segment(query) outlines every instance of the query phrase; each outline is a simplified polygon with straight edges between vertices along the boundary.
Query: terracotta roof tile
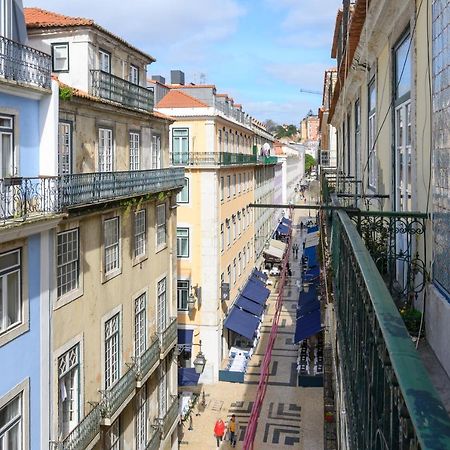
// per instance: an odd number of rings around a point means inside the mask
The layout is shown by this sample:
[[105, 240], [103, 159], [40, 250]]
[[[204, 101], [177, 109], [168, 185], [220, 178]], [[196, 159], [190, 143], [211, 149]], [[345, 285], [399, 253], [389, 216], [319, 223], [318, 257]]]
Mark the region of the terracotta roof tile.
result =
[[122, 38], [114, 34], [97, 24], [91, 19], [79, 17], [72, 17], [49, 11], [38, 8], [33, 8], [29, 7], [24, 9], [24, 14], [26, 23], [28, 29], [57, 28], [64, 27], [69, 27], [90, 26], [110, 36], [124, 44], [131, 49], [139, 53], [152, 62], [156, 61], [156, 59], [150, 55], [133, 46]]
[[179, 90], [171, 90], [168, 94], [163, 97], [156, 106], [158, 108], [181, 108], [204, 107], [208, 107], [208, 105], [193, 97]]

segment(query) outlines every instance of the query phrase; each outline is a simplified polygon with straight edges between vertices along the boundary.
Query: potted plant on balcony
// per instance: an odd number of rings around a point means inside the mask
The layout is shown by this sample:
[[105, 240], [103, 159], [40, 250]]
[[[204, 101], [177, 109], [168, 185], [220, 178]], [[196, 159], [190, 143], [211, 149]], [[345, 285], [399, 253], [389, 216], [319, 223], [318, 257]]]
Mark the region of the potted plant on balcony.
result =
[[324, 417], [325, 422], [329, 423], [333, 423], [334, 421], [334, 413], [330, 411], [326, 411], [328, 412], [325, 412]]
[[419, 331], [422, 338], [424, 335], [424, 329], [422, 325], [422, 330], [420, 330], [422, 316], [421, 312], [412, 307], [405, 307], [400, 310], [400, 314], [410, 335], [414, 338], [419, 338]]

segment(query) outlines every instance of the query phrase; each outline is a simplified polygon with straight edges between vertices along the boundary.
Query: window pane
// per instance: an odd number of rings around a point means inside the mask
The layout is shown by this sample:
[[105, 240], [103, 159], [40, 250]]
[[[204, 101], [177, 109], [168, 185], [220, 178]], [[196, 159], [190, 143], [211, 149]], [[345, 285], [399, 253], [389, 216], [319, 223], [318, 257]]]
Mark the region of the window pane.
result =
[[398, 47], [395, 52], [395, 60], [396, 68], [395, 66], [396, 76], [396, 99], [406, 94], [410, 91], [411, 87], [411, 62], [410, 53], [411, 53], [409, 49], [410, 45], [410, 37], [408, 36]]
[[19, 272], [13, 272], [7, 276], [7, 290], [8, 314], [8, 319], [9, 325], [15, 324], [20, 321], [20, 309], [19, 286]]
[[19, 254], [18, 250], [13, 252], [7, 253], [0, 256], [0, 271], [9, 270], [19, 265]]

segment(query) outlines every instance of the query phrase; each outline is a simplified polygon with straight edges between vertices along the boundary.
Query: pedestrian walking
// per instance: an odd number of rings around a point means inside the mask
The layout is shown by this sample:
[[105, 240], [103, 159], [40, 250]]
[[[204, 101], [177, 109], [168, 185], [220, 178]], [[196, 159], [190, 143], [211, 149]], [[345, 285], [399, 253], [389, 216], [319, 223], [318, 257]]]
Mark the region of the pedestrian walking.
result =
[[293, 256], [295, 259], [295, 250], [296, 246], [295, 244], [292, 246]]
[[214, 428], [214, 436], [216, 437], [217, 449], [221, 448], [220, 447], [220, 443], [222, 442], [225, 431], [225, 424], [221, 418], [219, 418], [216, 422]]
[[239, 428], [239, 424], [238, 420], [235, 415], [233, 413], [228, 423], [228, 430], [230, 434], [230, 444], [232, 447], [236, 447], [237, 439]]

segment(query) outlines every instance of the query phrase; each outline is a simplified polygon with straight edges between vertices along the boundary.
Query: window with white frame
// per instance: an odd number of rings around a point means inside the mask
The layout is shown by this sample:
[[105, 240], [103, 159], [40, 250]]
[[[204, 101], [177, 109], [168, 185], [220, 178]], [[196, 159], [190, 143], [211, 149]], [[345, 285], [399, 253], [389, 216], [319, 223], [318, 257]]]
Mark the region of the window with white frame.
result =
[[224, 199], [224, 177], [222, 177], [224, 176], [220, 177], [220, 200], [223, 201]]
[[177, 228], [177, 257], [180, 258], [188, 258], [189, 256], [189, 228], [183, 228], [179, 227], [181, 228]]
[[159, 368], [159, 372], [158, 395], [158, 414], [160, 418], [164, 417], [167, 411], [168, 404], [167, 399], [167, 391], [168, 387], [167, 378], [167, 371], [163, 364]]
[[105, 275], [107, 275], [119, 269], [120, 269], [120, 238], [119, 217], [113, 217], [115, 218], [108, 219], [104, 221], [104, 259]]
[[244, 245], [243, 252], [243, 264], [244, 270], [247, 264], [247, 257], [246, 248]]
[[108, 52], [104, 50], [100, 49], [99, 52], [99, 67], [102, 72], [110, 73], [111, 71], [111, 54]]
[[145, 383], [138, 392], [136, 396], [136, 450], [143, 450], [146, 448], [147, 440], [147, 422], [148, 418], [147, 397], [147, 392]]
[[247, 173], [245, 171], [243, 174], [243, 191], [246, 191], [247, 190], [246, 181], [246, 177]]
[[228, 131], [225, 131], [225, 152], [228, 152], [229, 150], [229, 136]]
[[239, 252], [238, 257], [238, 276], [240, 277], [242, 273], [242, 256], [241, 252]]
[[233, 226], [233, 240], [234, 242], [237, 238], [237, 230], [236, 219], [236, 215], [233, 214], [232, 218]]
[[165, 244], [166, 244], [166, 204], [161, 204], [156, 207], [157, 229], [157, 247], [159, 247]]
[[237, 216], [237, 220], [238, 234], [240, 237], [241, 233], [241, 215], [240, 211], [238, 211]]
[[224, 250], [225, 245], [224, 238], [224, 224], [222, 223], [220, 227], [220, 249], [222, 253]]
[[136, 132], [129, 132], [129, 151], [130, 161], [129, 163], [130, 171], [140, 170], [140, 134]]
[[181, 129], [174, 128], [172, 131], [172, 162], [175, 164], [186, 164], [189, 159], [189, 130], [186, 128], [179, 128]]
[[166, 278], [164, 278], [157, 283], [157, 331], [160, 333], [164, 331], [167, 327], [168, 315], [167, 305], [166, 284]]
[[58, 358], [58, 414], [59, 436], [63, 439], [76, 427], [80, 419], [80, 353], [79, 344], [76, 344]]
[[222, 139], [222, 130], [219, 130], [218, 133], [218, 142], [219, 152], [222, 152], [222, 148], [223, 144]]
[[155, 169], [159, 169], [162, 167], [161, 154], [161, 136], [158, 134], [152, 134], [151, 147], [152, 168]]
[[72, 126], [70, 122], [59, 122], [58, 127], [58, 175], [70, 174], [72, 171], [71, 167], [72, 159]]
[[115, 420], [106, 433], [106, 450], [119, 450], [121, 449], [120, 442], [120, 417]]
[[[360, 99], [356, 99], [354, 107], [355, 121], [355, 175], [356, 179], [360, 180], [360, 167], [361, 159], [360, 150], [361, 146], [360, 142], [361, 138], [361, 112]], [[329, 165], [328, 155], [327, 151], [326, 156], [327, 159], [326, 164]]]
[[22, 323], [22, 309], [21, 286], [21, 253], [19, 249], [13, 251], [4, 253], [0, 255], [0, 334]]
[[376, 135], [376, 85], [375, 80], [372, 80], [369, 85], [368, 89], [369, 93], [368, 98], [368, 110], [369, 112], [368, 119], [368, 182], [370, 187], [376, 190], [377, 178], [377, 165], [376, 142], [375, 143]]
[[0, 409], [0, 450], [22, 450], [24, 441], [24, 425], [23, 408], [24, 410], [23, 401], [23, 393], [20, 393]]
[[233, 196], [236, 196], [236, 174], [233, 174], [233, 180], [232, 184]]
[[134, 257], [137, 258], [144, 256], [146, 253], [146, 208], [135, 212], [134, 221]]
[[233, 261], [232, 271], [233, 279], [233, 285], [235, 285], [236, 281], [236, 258], [234, 258]]
[[52, 72], [65, 72], [69, 71], [69, 43], [53, 43], [51, 45], [52, 67]]
[[78, 289], [79, 285], [80, 259], [79, 261], [79, 229], [78, 228], [65, 231], [57, 234], [57, 296], [60, 297], [71, 291]]
[[105, 389], [111, 388], [119, 378], [120, 366], [119, 368], [120, 360], [120, 314], [116, 313], [112, 318], [105, 322], [104, 328], [105, 350]]
[[111, 172], [113, 169], [113, 145], [112, 130], [104, 128], [99, 128], [98, 156], [98, 166], [100, 172]]
[[228, 265], [227, 268], [227, 276], [228, 282], [231, 288], [232, 283], [231, 270], [231, 265]]
[[147, 303], [146, 293], [144, 293], [135, 299], [134, 304], [134, 313], [135, 311], [134, 320], [135, 324], [134, 347], [134, 353], [135, 357], [139, 357], [143, 355], [146, 349], [146, 301]]
[[227, 177], [227, 198], [230, 198], [231, 190], [231, 177], [229, 174]]
[[227, 245], [230, 246], [231, 244], [231, 233], [230, 220], [228, 219], [226, 219], [227, 237]]
[[177, 194], [177, 203], [189, 203], [189, 178], [185, 177], [184, 180], [184, 186], [182, 190]]
[[1, 156], [0, 161], [0, 174], [1, 178], [7, 178], [15, 175], [17, 171], [16, 168], [14, 145], [14, 117], [2, 115], [0, 118], [0, 152]]
[[189, 293], [189, 286], [190, 284], [188, 280], [178, 280], [177, 283], [177, 309], [181, 311], [187, 311], [188, 309], [188, 302], [187, 304]]
[[238, 192], [240, 195], [241, 191], [242, 176], [240, 172], [238, 175]]
[[132, 64], [130, 64], [129, 67], [129, 81], [134, 84], [138, 85], [139, 83], [139, 71], [138, 67]]

